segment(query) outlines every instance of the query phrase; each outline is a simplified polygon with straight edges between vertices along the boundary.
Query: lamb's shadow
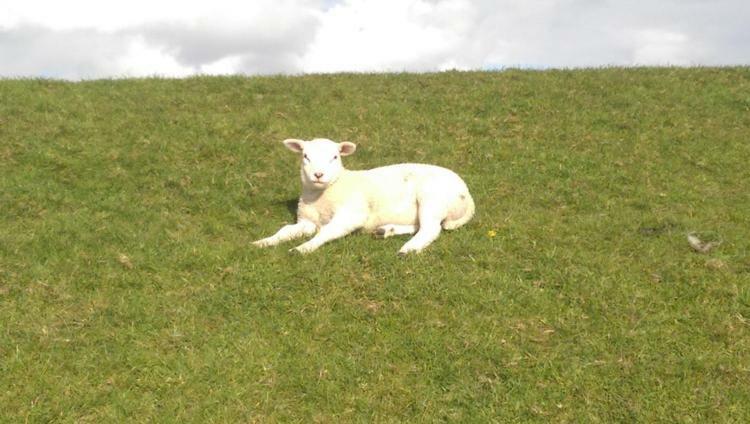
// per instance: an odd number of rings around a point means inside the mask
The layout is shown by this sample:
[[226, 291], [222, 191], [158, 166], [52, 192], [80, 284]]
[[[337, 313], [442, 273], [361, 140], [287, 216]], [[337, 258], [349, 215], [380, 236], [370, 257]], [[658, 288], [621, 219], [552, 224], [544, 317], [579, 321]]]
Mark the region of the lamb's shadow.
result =
[[297, 216], [298, 198], [293, 198], [288, 200], [282, 201], [278, 201], [277, 204], [283, 204], [287, 209], [291, 216], [296, 219]]

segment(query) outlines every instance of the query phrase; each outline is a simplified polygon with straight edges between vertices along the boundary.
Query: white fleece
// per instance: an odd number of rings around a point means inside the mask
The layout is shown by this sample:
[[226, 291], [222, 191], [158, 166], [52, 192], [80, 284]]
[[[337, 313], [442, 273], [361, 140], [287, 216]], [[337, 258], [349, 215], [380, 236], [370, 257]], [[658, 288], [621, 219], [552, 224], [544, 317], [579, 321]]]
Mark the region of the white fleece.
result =
[[433, 165], [406, 163], [359, 171], [346, 170], [342, 165], [341, 156], [353, 153], [356, 147], [353, 143], [338, 143], [325, 139], [306, 140], [284, 140], [285, 145], [302, 156], [301, 175], [303, 190], [298, 204], [297, 223], [285, 226], [274, 235], [253, 243], [262, 247], [274, 245], [287, 240], [317, 233], [313, 238], [294, 249], [302, 253], [312, 252], [326, 242], [358, 230], [371, 231], [382, 237], [403, 234], [416, 234], [399, 250], [400, 254], [420, 251], [436, 239], [442, 229], [455, 229], [469, 221], [474, 213], [474, 202], [464, 181], [451, 170]]

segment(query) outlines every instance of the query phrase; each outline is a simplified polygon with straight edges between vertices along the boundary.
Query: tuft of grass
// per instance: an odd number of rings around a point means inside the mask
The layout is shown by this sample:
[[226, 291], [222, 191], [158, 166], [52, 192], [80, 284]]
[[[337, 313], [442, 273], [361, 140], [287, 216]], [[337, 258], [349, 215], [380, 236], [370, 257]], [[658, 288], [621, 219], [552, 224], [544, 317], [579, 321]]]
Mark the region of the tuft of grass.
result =
[[[746, 68], [630, 69], [276, 77], [200, 77], [181, 80], [147, 79], [70, 83], [46, 80], [0, 80], [0, 417], [6, 422], [101, 422], [127, 420], [157, 422], [377, 421], [742, 422], [750, 420], [750, 166], [750, 69]], [[307, 256], [288, 255], [290, 244], [262, 251], [249, 244], [294, 220], [294, 202], [299, 190], [296, 159], [277, 143], [284, 138], [318, 136], [357, 142], [360, 148], [346, 163], [353, 170], [406, 161], [435, 163], [453, 169], [466, 178], [479, 212], [469, 226], [444, 234], [422, 254], [401, 259], [395, 255], [404, 238], [377, 240], [353, 234]], [[724, 241], [705, 255], [692, 251], [685, 237], [692, 231]]]

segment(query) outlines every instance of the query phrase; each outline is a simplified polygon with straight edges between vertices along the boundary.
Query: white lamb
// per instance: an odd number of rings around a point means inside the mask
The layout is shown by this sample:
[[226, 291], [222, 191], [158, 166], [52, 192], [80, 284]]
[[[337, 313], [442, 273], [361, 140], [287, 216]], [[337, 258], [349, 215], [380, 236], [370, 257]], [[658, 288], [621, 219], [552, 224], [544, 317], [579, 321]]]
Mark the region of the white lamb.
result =
[[475, 205], [464, 181], [451, 170], [433, 165], [419, 164], [400, 164], [359, 171], [346, 170], [340, 158], [354, 153], [356, 145], [349, 142], [338, 143], [325, 139], [316, 139], [309, 141], [288, 139], [283, 141], [284, 145], [301, 156], [302, 193], [298, 203], [297, 223], [284, 226], [275, 235], [253, 242], [258, 247], [273, 246], [285, 241], [315, 234], [311, 239], [293, 249], [301, 253], [312, 252], [328, 241], [342, 237], [358, 229], [372, 232], [384, 238], [396, 235], [417, 233], [398, 251], [401, 255], [422, 250], [438, 237], [442, 228], [449, 230], [458, 228], [470, 220], [475, 212]]

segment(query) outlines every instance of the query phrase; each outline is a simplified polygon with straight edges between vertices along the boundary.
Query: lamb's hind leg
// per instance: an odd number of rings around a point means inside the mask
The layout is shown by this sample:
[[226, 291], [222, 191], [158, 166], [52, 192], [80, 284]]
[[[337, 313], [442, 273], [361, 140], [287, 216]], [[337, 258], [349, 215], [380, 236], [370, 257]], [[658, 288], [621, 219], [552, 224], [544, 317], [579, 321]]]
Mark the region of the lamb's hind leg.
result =
[[398, 251], [401, 256], [412, 252], [419, 252], [433, 242], [439, 235], [441, 231], [441, 224], [445, 217], [447, 212], [442, 200], [438, 198], [433, 201], [426, 199], [419, 202], [419, 209], [418, 213], [419, 223], [419, 229], [415, 235]]
[[375, 236], [381, 238], [387, 238], [392, 236], [410, 234], [414, 234], [417, 230], [417, 226], [413, 225], [408, 225], [386, 224], [388, 225], [383, 225], [377, 228], [374, 233]]

